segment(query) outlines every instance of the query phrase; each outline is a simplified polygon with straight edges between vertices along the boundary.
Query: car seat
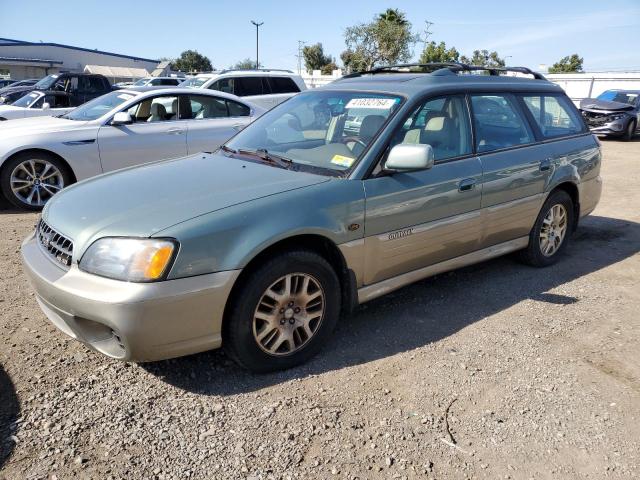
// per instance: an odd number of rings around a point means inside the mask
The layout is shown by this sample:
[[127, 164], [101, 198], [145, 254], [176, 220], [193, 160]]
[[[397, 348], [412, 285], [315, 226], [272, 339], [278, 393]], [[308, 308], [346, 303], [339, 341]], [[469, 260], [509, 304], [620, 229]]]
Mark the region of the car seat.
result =
[[166, 118], [167, 113], [165, 108], [163, 104], [157, 103], [151, 104], [149, 119], [148, 117], [147, 122], [151, 122], [164, 121]]

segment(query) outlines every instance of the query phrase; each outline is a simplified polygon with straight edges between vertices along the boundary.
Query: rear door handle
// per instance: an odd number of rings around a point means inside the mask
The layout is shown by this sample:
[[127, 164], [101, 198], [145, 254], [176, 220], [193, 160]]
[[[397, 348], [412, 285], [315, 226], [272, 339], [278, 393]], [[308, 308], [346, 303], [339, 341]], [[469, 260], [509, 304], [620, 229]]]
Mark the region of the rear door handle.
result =
[[549, 159], [545, 159], [540, 162], [539, 169], [541, 171], [547, 171], [551, 169], [551, 160]]
[[235, 124], [231, 127], [234, 128], [234, 129], [239, 131], [242, 130], [247, 125], [243, 124]]
[[459, 189], [460, 192], [469, 191], [473, 189], [474, 189], [476, 183], [476, 179], [472, 178], [468, 178], [460, 181], [458, 185]]
[[174, 134], [179, 135], [177, 134], [182, 134], [186, 131], [184, 129], [180, 128], [171, 128], [167, 130], [168, 135], [169, 134]]

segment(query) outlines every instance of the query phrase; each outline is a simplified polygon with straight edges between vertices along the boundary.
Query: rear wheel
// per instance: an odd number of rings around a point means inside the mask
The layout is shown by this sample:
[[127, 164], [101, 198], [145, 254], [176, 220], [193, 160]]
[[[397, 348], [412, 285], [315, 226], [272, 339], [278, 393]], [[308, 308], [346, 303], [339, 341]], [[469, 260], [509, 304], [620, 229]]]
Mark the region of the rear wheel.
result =
[[15, 157], [4, 164], [0, 178], [0, 185], [7, 200], [18, 208], [30, 210], [40, 210], [50, 198], [71, 183], [71, 177], [65, 164], [57, 158], [44, 152], [26, 152]]
[[244, 368], [258, 372], [264, 372], [289, 368], [304, 362], [316, 354], [331, 335], [339, 316], [340, 308], [340, 291], [338, 278], [332, 267], [322, 256], [310, 251], [297, 250], [280, 254], [260, 266], [245, 279], [232, 299], [223, 330], [223, 346], [228, 355]]
[[569, 243], [570, 235], [573, 230], [574, 220], [574, 205], [570, 196], [564, 190], [557, 190], [551, 194], [545, 202], [530, 233], [528, 246], [520, 254], [521, 259], [527, 264], [538, 267], [544, 267], [555, 263]]
[[627, 126], [627, 127], [623, 136], [624, 141], [629, 141], [633, 139], [635, 135], [636, 127], [637, 125], [635, 120], [631, 120]]

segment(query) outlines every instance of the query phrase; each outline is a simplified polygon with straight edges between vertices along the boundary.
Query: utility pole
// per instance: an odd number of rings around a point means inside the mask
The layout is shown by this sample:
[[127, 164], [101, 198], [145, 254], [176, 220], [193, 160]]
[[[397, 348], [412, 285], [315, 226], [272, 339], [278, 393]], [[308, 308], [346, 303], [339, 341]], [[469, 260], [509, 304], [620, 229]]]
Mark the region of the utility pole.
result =
[[258, 23], [258, 22], [252, 20], [251, 23], [256, 26], [256, 69], [259, 69], [259, 27], [263, 25], [265, 23], [263, 22]]
[[433, 34], [430, 30], [431, 26], [435, 24], [434, 23], [427, 20], [425, 20], [424, 40], [424, 45], [425, 49], [428, 41], [428, 38]]
[[302, 49], [306, 42], [301, 40], [298, 40], [298, 52], [297, 56], [298, 60], [298, 74], [301, 75], [301, 63], [303, 55], [302, 54]]

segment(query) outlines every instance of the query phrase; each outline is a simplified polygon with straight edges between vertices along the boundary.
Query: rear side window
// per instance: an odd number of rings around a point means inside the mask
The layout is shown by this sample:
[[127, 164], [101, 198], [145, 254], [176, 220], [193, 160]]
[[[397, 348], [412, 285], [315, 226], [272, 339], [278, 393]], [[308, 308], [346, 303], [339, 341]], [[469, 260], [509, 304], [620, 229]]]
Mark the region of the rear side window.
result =
[[476, 135], [476, 148], [478, 152], [486, 152], [531, 143], [535, 140], [527, 123], [519, 110], [513, 97], [506, 95], [472, 95], [471, 99]]
[[230, 117], [249, 116], [250, 114], [250, 110], [247, 106], [237, 102], [231, 100], [227, 100], [227, 104], [229, 112]]
[[584, 128], [581, 120], [575, 112], [567, 103], [567, 99], [559, 96], [537, 95], [523, 96], [524, 103], [538, 126], [543, 137], [548, 138], [578, 134], [583, 132]]
[[186, 106], [181, 109], [181, 118], [202, 119], [206, 119], [226, 117], [228, 116], [227, 106], [225, 100], [215, 97], [200, 95], [189, 95], [189, 103], [183, 102]]
[[296, 84], [291, 78], [287, 77], [269, 77], [268, 80], [271, 86], [271, 91], [273, 94], [290, 93], [296, 93], [300, 91], [299, 87]]

